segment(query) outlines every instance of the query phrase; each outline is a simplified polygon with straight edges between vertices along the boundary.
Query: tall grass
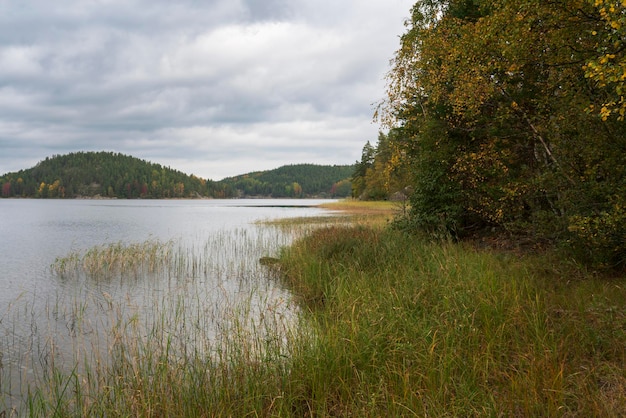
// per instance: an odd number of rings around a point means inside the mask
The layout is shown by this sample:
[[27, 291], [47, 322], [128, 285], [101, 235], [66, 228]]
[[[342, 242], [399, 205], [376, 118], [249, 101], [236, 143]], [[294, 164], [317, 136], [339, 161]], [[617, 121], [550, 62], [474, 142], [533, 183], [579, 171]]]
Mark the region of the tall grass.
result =
[[481, 251], [462, 244], [424, 242], [395, 232], [358, 228], [333, 227], [319, 230], [284, 252], [284, 276], [307, 308], [316, 339], [293, 359], [288, 380], [289, 398], [302, 400], [296, 407], [298, 413], [314, 415], [397, 416], [623, 416], [626, 406], [626, 293], [623, 278], [613, 280], [589, 276], [560, 260]]
[[[31, 389], [27, 407], [32, 416], [521, 416], [622, 416], [626, 408], [626, 291], [623, 278], [599, 278], [556, 256], [529, 256], [476, 249], [468, 245], [448, 242], [429, 242], [386, 229], [357, 226], [336, 225], [312, 229], [294, 244], [281, 250], [280, 263], [261, 268], [277, 282], [292, 290], [302, 313], [285, 322], [290, 301], [268, 296], [260, 297], [253, 288], [228, 296], [236, 299], [215, 331], [206, 336], [210, 314], [204, 300], [175, 299], [154, 312], [156, 320], [129, 319], [112, 324], [108, 348], [112, 361], [102, 363], [85, 356], [85, 368], [62, 371], [52, 366], [39, 386]], [[186, 269], [203, 271], [205, 264], [184, 258]]]
[[62, 291], [47, 298], [43, 308], [40, 300], [15, 303], [2, 318], [3, 323], [25, 324], [31, 330], [14, 329], [0, 340], [0, 352], [8, 353], [9, 362], [0, 364], [0, 415], [61, 416], [179, 416], [180, 410], [203, 411], [202, 404], [212, 401], [211, 390], [218, 390], [233, 372], [235, 363], [262, 364], [272, 359], [286, 359], [287, 342], [295, 332], [296, 308], [289, 295], [258, 262], [260, 256], [276, 253], [290, 239], [285, 233], [274, 228], [261, 227], [221, 231], [203, 241], [175, 242], [114, 243], [72, 253], [56, 260], [50, 268]]

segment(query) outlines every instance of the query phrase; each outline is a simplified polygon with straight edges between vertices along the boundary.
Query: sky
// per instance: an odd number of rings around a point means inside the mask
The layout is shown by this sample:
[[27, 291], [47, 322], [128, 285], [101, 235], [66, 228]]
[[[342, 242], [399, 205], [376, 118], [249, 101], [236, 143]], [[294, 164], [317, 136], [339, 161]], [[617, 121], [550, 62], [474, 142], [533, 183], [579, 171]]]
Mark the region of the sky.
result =
[[376, 104], [385, 97], [385, 77], [415, 0], [0, 0], [0, 175], [31, 167], [47, 157], [81, 151], [106, 151], [119, 152], [211, 180], [293, 164], [352, 164], [359, 158], [366, 141], [376, 142], [381, 127], [373, 119]]

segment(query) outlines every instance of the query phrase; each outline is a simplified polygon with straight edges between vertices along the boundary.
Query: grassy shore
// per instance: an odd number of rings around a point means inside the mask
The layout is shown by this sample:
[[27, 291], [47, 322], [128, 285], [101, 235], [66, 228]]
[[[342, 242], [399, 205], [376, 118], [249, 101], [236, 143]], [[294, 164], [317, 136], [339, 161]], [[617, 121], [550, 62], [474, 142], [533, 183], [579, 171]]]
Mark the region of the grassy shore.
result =
[[328, 203], [320, 204], [319, 207], [327, 209], [344, 211], [351, 214], [357, 214], [376, 215], [381, 214], [385, 215], [394, 214], [402, 206], [401, 202], [383, 201], [362, 201], [351, 199], [345, 199]]
[[332, 227], [315, 231], [284, 253], [284, 276], [308, 310], [315, 337], [293, 360], [288, 379], [289, 399], [300, 399], [298, 413], [320, 416], [621, 416], [626, 410], [626, 289], [623, 278], [599, 278], [560, 259], [493, 252], [447, 242], [429, 243], [392, 231], [355, 227]]
[[[259, 330], [236, 322], [218, 346], [171, 356], [168, 352], [174, 343], [168, 336], [171, 330], [155, 328], [155, 338], [135, 338], [131, 329], [119, 333], [112, 348], [114, 362], [103, 370], [94, 365], [86, 375], [50, 373], [49, 386], [32, 392], [29, 401], [34, 416], [337, 416], [371, 417], [388, 416], [594, 416], [619, 417], [626, 411], [626, 283], [623, 277], [599, 277], [556, 255], [524, 255], [480, 249], [465, 244], [426, 241], [378, 226], [339, 224], [313, 228], [302, 238], [281, 252], [279, 262], [267, 268], [292, 292], [302, 310], [298, 329], [275, 328]], [[391, 217], [388, 211], [378, 221]]]

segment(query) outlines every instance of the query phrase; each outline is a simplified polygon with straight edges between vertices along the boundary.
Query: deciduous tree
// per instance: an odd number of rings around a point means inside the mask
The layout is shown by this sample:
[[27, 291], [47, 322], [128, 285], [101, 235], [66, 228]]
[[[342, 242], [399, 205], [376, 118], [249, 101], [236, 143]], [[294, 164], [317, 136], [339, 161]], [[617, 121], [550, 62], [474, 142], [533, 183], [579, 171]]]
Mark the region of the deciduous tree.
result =
[[[414, 182], [410, 225], [437, 230], [443, 228], [459, 236], [480, 229], [495, 227], [519, 234], [566, 242], [584, 242], [581, 248], [589, 248], [587, 234], [592, 224], [598, 234], [615, 234], [626, 243], [626, 227], [620, 227], [620, 197], [626, 193], [626, 130], [622, 121], [624, 114], [623, 83], [626, 78], [622, 47], [626, 2], [595, 0], [453, 0], [445, 1], [421, 0], [416, 3], [389, 73], [387, 95], [377, 114], [388, 127], [402, 127], [404, 136], [391, 142], [408, 161]], [[613, 248], [604, 259], [609, 263], [626, 263], [626, 251]]]

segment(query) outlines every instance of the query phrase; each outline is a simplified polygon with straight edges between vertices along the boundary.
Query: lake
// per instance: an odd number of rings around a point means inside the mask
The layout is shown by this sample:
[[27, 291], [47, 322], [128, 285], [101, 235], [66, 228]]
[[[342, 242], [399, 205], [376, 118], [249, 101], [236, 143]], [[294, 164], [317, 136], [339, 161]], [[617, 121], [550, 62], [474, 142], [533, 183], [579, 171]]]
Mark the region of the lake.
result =
[[91, 360], [106, 363], [117, 338], [132, 329], [133, 338], [141, 339], [157, 332], [164, 333], [173, 350], [208, 350], [233, 330], [290, 328], [297, 310], [289, 294], [258, 261], [259, 257], [276, 255], [280, 247], [289, 244], [294, 236], [289, 231], [258, 222], [281, 218], [318, 216], [329, 212], [313, 206], [328, 200], [40, 200], [0, 199], [0, 388], [3, 399], [0, 410], [9, 410], [23, 400], [23, 392], [44, 379], [51, 365], [73, 373]]

